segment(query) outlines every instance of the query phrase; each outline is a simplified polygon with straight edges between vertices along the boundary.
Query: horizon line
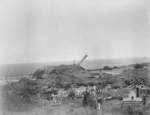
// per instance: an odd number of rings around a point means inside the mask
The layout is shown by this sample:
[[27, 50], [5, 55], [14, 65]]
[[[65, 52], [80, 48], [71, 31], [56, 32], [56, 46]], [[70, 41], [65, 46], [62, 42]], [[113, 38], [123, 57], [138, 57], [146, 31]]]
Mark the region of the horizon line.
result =
[[[33, 62], [35, 61], [31, 62], [25, 62], [19, 63], [21, 62], [17, 63], [12, 63], [0, 64], [0, 66], [13, 65], [28, 64], [56, 64], [65, 63], [72, 64], [70, 63], [74, 64], [74, 61], [76, 63], [81, 60], [77, 59], [77, 60], [74, 59], [72, 60], [66, 60], [62, 61], [64, 60], [53, 61], [49, 62], [51, 61], [37, 61]], [[145, 57], [147, 56], [143, 57], [127, 57], [113, 58], [100, 58], [86, 59], [85, 61], [89, 60], [87, 61], [101, 60], [125, 60], [129, 59], [132, 60], [136, 59], [140, 59], [144, 58], [145, 59], [149, 59], [150, 62], [150, 57]]]

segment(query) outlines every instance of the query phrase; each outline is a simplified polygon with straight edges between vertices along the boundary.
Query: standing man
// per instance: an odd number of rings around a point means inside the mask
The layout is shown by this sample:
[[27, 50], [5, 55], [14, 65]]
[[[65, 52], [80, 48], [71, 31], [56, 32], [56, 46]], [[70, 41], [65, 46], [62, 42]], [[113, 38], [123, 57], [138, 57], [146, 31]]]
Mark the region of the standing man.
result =
[[97, 107], [100, 111], [102, 103], [102, 99], [103, 98], [99, 97], [97, 99]]
[[145, 107], [146, 103], [146, 96], [144, 94], [143, 99], [143, 104]]
[[85, 92], [83, 94], [83, 102], [82, 100], [83, 106], [87, 106], [88, 104], [88, 98], [89, 96], [88, 87]]

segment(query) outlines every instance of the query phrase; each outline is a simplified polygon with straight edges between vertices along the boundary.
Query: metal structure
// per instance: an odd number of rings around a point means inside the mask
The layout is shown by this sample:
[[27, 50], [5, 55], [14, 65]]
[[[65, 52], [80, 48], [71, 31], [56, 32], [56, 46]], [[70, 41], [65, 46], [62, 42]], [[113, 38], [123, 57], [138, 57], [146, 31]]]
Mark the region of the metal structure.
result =
[[126, 98], [124, 98], [121, 105], [121, 109], [126, 112], [130, 114], [143, 115], [143, 111], [145, 106], [144, 105], [143, 100], [140, 96], [139, 98], [139, 92], [140, 91], [136, 90], [136, 96], [131, 95]]
[[143, 115], [143, 113], [144, 107], [142, 102], [131, 101], [129, 102], [123, 102], [121, 106], [122, 110], [130, 114]]

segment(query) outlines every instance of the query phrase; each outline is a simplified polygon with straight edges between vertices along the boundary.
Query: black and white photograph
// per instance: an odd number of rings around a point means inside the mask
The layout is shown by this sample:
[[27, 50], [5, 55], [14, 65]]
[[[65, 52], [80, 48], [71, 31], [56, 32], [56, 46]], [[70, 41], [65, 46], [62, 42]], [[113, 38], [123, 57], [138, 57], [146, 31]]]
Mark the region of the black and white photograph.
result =
[[0, 115], [150, 115], [150, 0], [0, 0]]

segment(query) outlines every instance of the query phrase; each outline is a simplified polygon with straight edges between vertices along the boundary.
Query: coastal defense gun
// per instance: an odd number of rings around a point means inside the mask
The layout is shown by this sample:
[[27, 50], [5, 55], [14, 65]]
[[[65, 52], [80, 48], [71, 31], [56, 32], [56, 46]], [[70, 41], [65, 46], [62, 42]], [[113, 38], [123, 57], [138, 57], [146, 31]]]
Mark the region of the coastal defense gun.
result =
[[77, 65], [80, 66], [83, 61], [88, 57], [88, 55], [84, 55], [84, 57], [79, 61]]

